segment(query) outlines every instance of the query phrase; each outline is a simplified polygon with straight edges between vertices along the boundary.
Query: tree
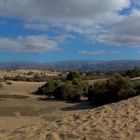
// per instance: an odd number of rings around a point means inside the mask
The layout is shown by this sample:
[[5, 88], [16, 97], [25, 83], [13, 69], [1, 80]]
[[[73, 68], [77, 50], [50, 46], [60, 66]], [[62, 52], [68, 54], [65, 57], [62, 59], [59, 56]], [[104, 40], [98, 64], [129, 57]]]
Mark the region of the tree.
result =
[[80, 73], [75, 71], [74, 71], [72, 72], [71, 72], [67, 75], [66, 80], [72, 80], [76, 78], [80, 78]]

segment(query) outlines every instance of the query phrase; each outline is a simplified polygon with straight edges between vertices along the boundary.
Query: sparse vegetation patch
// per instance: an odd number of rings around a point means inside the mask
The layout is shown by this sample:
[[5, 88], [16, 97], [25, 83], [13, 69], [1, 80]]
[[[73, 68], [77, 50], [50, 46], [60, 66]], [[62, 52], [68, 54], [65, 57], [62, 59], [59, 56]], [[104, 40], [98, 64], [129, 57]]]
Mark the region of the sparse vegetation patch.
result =
[[129, 77], [130, 76], [122, 76], [122, 74], [116, 73], [113, 74], [113, 73], [105, 80], [100, 80], [91, 84], [87, 84], [84, 79], [83, 81], [82, 79], [83, 74], [81, 75], [80, 73], [76, 72], [70, 72], [66, 77], [66, 79], [62, 81], [63, 80], [51, 80], [37, 90], [37, 94], [42, 95], [47, 95], [47, 97], [52, 96], [56, 98], [57, 99], [68, 100], [72, 100], [79, 101], [83, 96], [88, 98], [88, 100], [93, 102], [94, 105], [102, 105], [115, 102], [132, 97], [138, 95], [140, 95], [140, 82], [136, 81], [135, 82], [130, 80]]

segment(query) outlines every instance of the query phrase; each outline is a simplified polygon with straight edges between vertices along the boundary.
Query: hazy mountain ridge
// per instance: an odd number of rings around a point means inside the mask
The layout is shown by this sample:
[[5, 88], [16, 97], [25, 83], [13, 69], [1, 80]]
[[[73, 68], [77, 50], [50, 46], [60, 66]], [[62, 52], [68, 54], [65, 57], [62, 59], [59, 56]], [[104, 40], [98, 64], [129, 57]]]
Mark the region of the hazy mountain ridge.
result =
[[124, 69], [129, 69], [135, 67], [135, 66], [140, 67], [140, 60], [119, 60], [105, 61], [87, 60], [74, 60], [72, 61], [64, 61], [48, 63], [44, 63], [30, 62], [0, 62], [0, 70], [8, 70], [25, 69], [49, 69], [63, 71], [72, 70], [89, 71], [116, 71]]

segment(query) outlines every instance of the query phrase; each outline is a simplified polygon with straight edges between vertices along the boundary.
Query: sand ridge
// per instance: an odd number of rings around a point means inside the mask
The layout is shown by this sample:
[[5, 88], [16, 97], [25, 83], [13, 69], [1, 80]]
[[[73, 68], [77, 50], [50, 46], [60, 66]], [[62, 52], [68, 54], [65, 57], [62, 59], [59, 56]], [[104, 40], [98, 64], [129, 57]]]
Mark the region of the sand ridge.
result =
[[68, 115], [66, 115], [67, 113], [62, 114], [65, 116], [58, 118], [60, 119], [52, 120], [48, 120], [46, 115], [46, 118], [44, 114], [43, 120], [39, 122], [31, 125], [18, 128], [17, 129], [8, 131], [9, 130], [1, 130], [0, 133], [0, 139], [2, 139], [6, 138], [10, 140], [14, 139], [23, 140], [21, 139], [31, 140], [29, 139], [36, 140], [86, 140], [84, 139], [93, 140], [139, 140], [140, 138], [140, 97], [136, 97], [131, 99], [108, 105], [92, 109], [85, 110], [78, 112], [72, 112]]
[[[5, 99], [0, 101], [0, 140], [140, 140], [140, 96], [135, 97], [127, 100], [121, 101], [117, 103], [110, 104], [99, 107], [95, 107], [90, 103], [83, 102], [75, 103], [53, 100], [48, 100], [28, 93], [33, 91], [43, 83], [31, 83], [15, 82], [11, 85], [7, 85], [5, 84], [0, 94], [8, 94], [27, 95], [29, 94], [29, 98], [19, 99]], [[17, 89], [14, 88], [17, 87]]]

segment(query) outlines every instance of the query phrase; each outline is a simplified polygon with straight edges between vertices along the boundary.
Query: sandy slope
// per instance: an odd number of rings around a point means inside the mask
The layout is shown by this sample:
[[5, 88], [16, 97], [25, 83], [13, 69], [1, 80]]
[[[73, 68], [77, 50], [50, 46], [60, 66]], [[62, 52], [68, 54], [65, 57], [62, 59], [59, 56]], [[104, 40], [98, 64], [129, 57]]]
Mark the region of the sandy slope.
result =
[[96, 108], [92, 108], [92, 106], [88, 103], [69, 103], [58, 101], [45, 100], [47, 101], [37, 100], [37, 97], [33, 98], [17, 100], [18, 99], [9, 99], [4, 101], [0, 101], [0, 140], [140, 140], [140, 96], [116, 103], [111, 104]]
[[12, 85], [8, 85], [4, 82], [2, 83], [3, 87], [4, 88], [0, 89], [0, 94], [7, 94], [22, 95], [35, 97], [31, 94], [29, 93], [35, 92], [38, 88], [38, 87], [42, 86], [45, 82], [25, 82], [19, 81], [21, 82], [13, 81], [9, 81], [13, 84]]

